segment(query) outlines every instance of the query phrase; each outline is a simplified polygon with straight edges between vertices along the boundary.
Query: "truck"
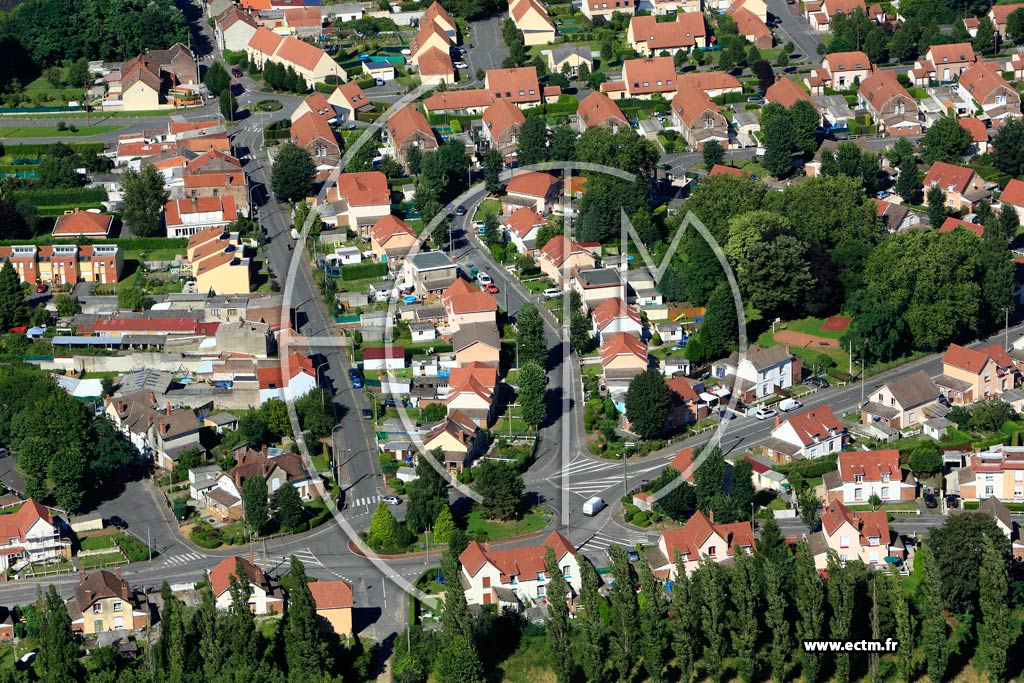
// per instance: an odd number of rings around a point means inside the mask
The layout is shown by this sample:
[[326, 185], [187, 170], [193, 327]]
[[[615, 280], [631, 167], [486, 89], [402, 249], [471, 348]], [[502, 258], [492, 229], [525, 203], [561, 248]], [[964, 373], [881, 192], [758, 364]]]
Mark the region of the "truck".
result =
[[582, 511], [585, 516], [592, 517], [608, 506], [602, 498], [594, 496], [583, 503]]

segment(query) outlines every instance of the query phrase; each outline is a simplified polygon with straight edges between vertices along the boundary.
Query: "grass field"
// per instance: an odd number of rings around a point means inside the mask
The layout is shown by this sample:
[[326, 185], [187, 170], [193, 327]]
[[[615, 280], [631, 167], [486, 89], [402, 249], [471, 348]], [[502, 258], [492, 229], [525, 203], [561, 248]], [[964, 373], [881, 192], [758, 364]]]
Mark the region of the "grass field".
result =
[[835, 339], [839, 339], [843, 336], [844, 332], [838, 331], [823, 330], [824, 319], [818, 318], [807, 318], [784, 323], [782, 326], [777, 326], [777, 330], [782, 329], [787, 329], [802, 333]]
[[98, 135], [115, 131], [124, 127], [119, 125], [99, 124], [95, 124], [87, 126], [77, 126], [76, 132], [66, 129], [62, 131], [56, 126], [0, 126], [0, 138], [6, 139], [17, 138], [42, 138], [85, 137]]
[[111, 533], [81, 537], [80, 542], [80, 549], [85, 551], [98, 550], [116, 547], [115, 541], [115, 534]]
[[548, 522], [549, 515], [542, 507], [535, 507], [518, 521], [504, 522], [485, 519], [480, 509], [476, 507], [470, 512], [466, 520], [466, 532], [471, 537], [485, 535], [486, 539], [491, 542], [538, 531], [544, 528]]
[[114, 551], [116, 552], [106, 553], [79, 558], [79, 566], [84, 569], [88, 569], [128, 563], [120, 551]]

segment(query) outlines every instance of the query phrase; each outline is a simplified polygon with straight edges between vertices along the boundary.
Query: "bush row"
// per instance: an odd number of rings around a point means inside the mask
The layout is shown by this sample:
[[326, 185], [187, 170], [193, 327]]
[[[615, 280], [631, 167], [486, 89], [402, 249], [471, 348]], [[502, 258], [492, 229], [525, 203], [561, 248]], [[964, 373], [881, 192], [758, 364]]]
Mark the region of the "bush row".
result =
[[25, 199], [36, 205], [59, 205], [75, 203], [101, 202], [107, 199], [106, 191], [102, 188], [96, 187], [92, 188], [31, 189], [19, 190], [15, 191], [14, 195], [16, 199]]
[[[3, 149], [7, 155], [14, 157], [28, 157], [41, 155], [46, 153], [52, 143], [25, 143], [21, 144], [17, 144], [3, 145]], [[103, 142], [71, 142], [66, 144], [77, 152], [95, 151], [97, 153], [103, 153]]]
[[370, 261], [357, 264], [342, 266], [341, 279], [346, 280], [357, 280], [372, 277], [378, 277], [387, 274], [388, 270], [387, 264], [383, 263]]

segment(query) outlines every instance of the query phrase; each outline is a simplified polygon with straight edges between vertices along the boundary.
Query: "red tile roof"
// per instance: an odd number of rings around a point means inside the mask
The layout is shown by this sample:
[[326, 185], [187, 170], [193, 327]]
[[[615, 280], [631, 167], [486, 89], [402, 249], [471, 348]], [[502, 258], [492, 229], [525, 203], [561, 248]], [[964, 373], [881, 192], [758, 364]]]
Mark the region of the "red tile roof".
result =
[[[326, 119], [315, 111], [310, 111], [296, 119], [290, 126], [290, 135], [292, 142], [301, 147], [306, 147], [315, 141], [323, 141], [340, 149], [332, 129]], [[329, 109], [333, 115], [333, 108]]]
[[90, 328], [93, 333], [115, 332], [157, 332], [180, 333], [196, 333], [198, 322], [195, 318], [186, 317], [174, 318], [115, 318], [99, 318]]
[[[696, 43], [696, 38], [706, 36], [706, 31], [704, 25], [703, 15], [698, 12], [682, 12], [677, 15], [677, 22], [658, 22], [656, 17], [651, 15], [641, 16], [633, 16], [630, 20], [630, 28], [634, 40], [638, 43], [645, 43], [648, 49], [655, 53], [661, 49], [683, 48], [693, 47]], [[699, 28], [700, 33], [694, 33]]]
[[672, 109], [679, 117], [682, 122], [688, 127], [692, 126], [694, 121], [708, 111], [721, 116], [721, 111], [717, 104], [702, 90], [688, 84], [680, 87], [671, 103]]
[[510, 194], [514, 193], [532, 197], [542, 198], [546, 196], [553, 185], [558, 182], [557, 178], [551, 174], [533, 171], [517, 172], [507, 183], [506, 192]]
[[180, 199], [168, 201], [165, 205], [165, 221], [168, 226], [183, 224], [180, 216], [197, 213], [221, 213], [223, 221], [231, 222], [237, 218], [237, 211], [233, 196], [221, 196], [219, 197], [204, 197], [188, 199]]
[[651, 94], [658, 92], [674, 92], [678, 86], [677, 77], [672, 57], [651, 57], [653, 58], [625, 60], [623, 70], [623, 79], [631, 96]]
[[959, 77], [959, 84], [964, 89], [979, 103], [985, 102], [991, 94], [1001, 88], [1005, 90], [1013, 90], [1012, 86], [1008, 83], [996, 69], [984, 62], [979, 61], [962, 72]]
[[52, 232], [53, 236], [95, 236], [105, 237], [109, 235], [113, 219], [111, 215], [75, 209], [73, 212], [65, 214], [57, 218]]
[[683, 402], [697, 402], [701, 399], [694, 386], [694, 380], [684, 377], [674, 377], [666, 381], [666, 385], [675, 396]]
[[507, 100], [497, 100], [485, 110], [482, 119], [492, 138], [496, 140], [508, 130], [514, 126], [520, 126], [525, 123], [525, 118], [522, 112], [518, 107]]
[[341, 580], [333, 581], [318, 581], [309, 583], [308, 586], [317, 610], [326, 610], [352, 607], [354, 603], [353, 592], [350, 584]]
[[433, 94], [423, 101], [424, 108], [428, 111], [458, 110], [485, 107], [493, 103], [493, 98], [490, 92], [484, 89], [472, 89], [468, 90], [448, 91]]
[[322, 50], [310, 44], [290, 36], [284, 39], [277, 51], [278, 58], [308, 70], [314, 70], [323, 58], [331, 58]]
[[808, 92], [796, 82], [787, 77], [780, 77], [765, 91], [765, 98], [766, 102], [777, 103], [787, 108], [791, 108], [796, 101], [801, 100], [810, 101], [813, 105], [813, 100]]
[[340, 174], [337, 182], [338, 192], [340, 196], [345, 198], [349, 206], [363, 206], [390, 205], [391, 201], [390, 189], [385, 175], [379, 171], [371, 171], [367, 172], [347, 173]]
[[761, 38], [772, 35], [771, 31], [767, 25], [756, 15], [744, 6], [730, 13], [736, 24], [739, 35], [755, 41]]
[[827, 0], [827, 4], [823, 3], [827, 16], [831, 19], [838, 11], [848, 15], [855, 9], [867, 10], [865, 0]]
[[817, 439], [824, 439], [829, 437], [830, 431], [838, 434], [843, 430], [842, 425], [826, 404], [792, 415], [781, 424], [791, 424], [802, 444], [807, 445], [812, 443]]
[[601, 330], [618, 318], [628, 318], [636, 323], [641, 323], [641, 318], [639, 313], [635, 307], [629, 305], [619, 297], [613, 297], [603, 301], [592, 311], [592, 316], [598, 330]]
[[872, 70], [873, 66], [867, 55], [861, 51], [844, 52], [827, 54], [824, 59], [828, 64], [828, 71], [833, 75], [838, 73], [863, 70]]
[[423, 51], [418, 58], [418, 69], [421, 74], [432, 75], [453, 75], [455, 71], [453, 63], [450, 54], [435, 47], [431, 47]]
[[441, 296], [441, 300], [449, 311], [453, 314], [461, 314], [497, 311], [497, 304], [493, 295], [478, 289], [461, 278], [457, 278], [449, 287], [444, 290]]
[[445, 403], [450, 403], [458, 394], [473, 393], [488, 401], [492, 400], [497, 383], [497, 369], [480, 363], [472, 363], [462, 367], [452, 368], [449, 379], [449, 392]]
[[845, 483], [853, 483], [858, 475], [866, 482], [881, 482], [883, 473], [889, 475], [890, 480], [897, 482], [901, 480], [902, 476], [899, 460], [899, 451], [894, 449], [887, 450], [839, 452], [837, 466], [841, 480]]
[[234, 556], [225, 558], [210, 572], [210, 583], [214, 597], [220, 596], [229, 588], [231, 576], [239, 577], [239, 575], [245, 577], [247, 583], [262, 586], [267, 584], [266, 576], [261, 568], [251, 563], [243, 557]]
[[400, 145], [408, 138], [418, 132], [433, 137], [433, 132], [425, 116], [412, 106], [405, 106], [392, 114], [387, 120], [385, 124], [391, 140]]
[[322, 15], [320, 6], [288, 8], [283, 10], [285, 21], [288, 27], [305, 27], [309, 28], [314, 27], [318, 28], [322, 27], [323, 23]]
[[284, 388], [288, 386], [291, 380], [301, 374], [315, 378], [315, 370], [311, 359], [303, 354], [293, 352], [287, 357], [278, 361], [270, 363], [262, 367], [257, 368], [257, 376], [260, 389]]
[[349, 106], [353, 109], [357, 109], [371, 105], [371, 103], [357, 82], [352, 81], [336, 87], [336, 92], [340, 92]]
[[249, 48], [267, 55], [273, 55], [283, 40], [283, 37], [263, 27], [257, 29], [251, 38], [248, 44]]
[[646, 344], [635, 336], [625, 333], [618, 333], [609, 336], [603, 341], [600, 350], [602, 365], [607, 365], [620, 355], [631, 355], [635, 356], [646, 364], [648, 360]]
[[0, 537], [5, 539], [16, 538], [20, 540], [25, 540], [26, 534], [37, 521], [42, 520], [52, 526], [54, 523], [50, 511], [32, 498], [25, 501], [17, 512], [9, 515], [0, 515]]
[[506, 584], [512, 576], [535, 579], [541, 571], [547, 576], [545, 557], [546, 547], [554, 549], [556, 561], [560, 561], [566, 554], [575, 555], [575, 548], [560, 532], [552, 531], [540, 545], [505, 549], [493, 550], [475, 541], [471, 542], [460, 556], [460, 562], [467, 573], [472, 577], [486, 564], [491, 564], [501, 572], [501, 581]]
[[423, 16], [423, 20], [427, 22], [435, 23], [440, 19], [446, 27], [456, 28], [456, 23], [452, 16], [440, 3], [435, 0], [427, 9]]
[[890, 71], [878, 70], [862, 82], [859, 87], [859, 93], [877, 111], [882, 111], [889, 102], [895, 98], [900, 97], [904, 98], [909, 102], [908, 110], [912, 107], [916, 108], [916, 102], [913, 98], [898, 81], [894, 72]]
[[603, 93], [595, 91], [579, 102], [578, 109], [578, 115], [584, 127], [590, 127], [616, 124], [622, 126], [629, 126], [628, 121], [616, 103]]
[[956, 119], [959, 125], [970, 133], [974, 142], [986, 142], [988, 139], [988, 130], [983, 122], [979, 119], [975, 117], [964, 117]]
[[579, 243], [570, 239], [564, 235], [557, 235], [547, 242], [541, 249], [541, 256], [552, 263], [555, 267], [560, 267], [571, 255], [584, 253], [590, 255], [592, 254]]
[[[683, 87], [687, 85], [692, 85], [710, 94], [719, 91], [742, 91], [742, 85], [737, 78], [728, 73], [716, 71], [698, 72], [685, 74], [678, 76], [678, 86]], [[661, 58], [671, 60], [672, 58]]]
[[744, 177], [744, 172], [740, 169], [719, 164], [714, 164], [708, 176], [727, 175], [737, 177]]
[[392, 214], [388, 214], [377, 221], [371, 228], [371, 236], [376, 240], [378, 244], [383, 245], [397, 234], [402, 233], [415, 237], [416, 233], [405, 221]]
[[930, 46], [926, 54], [931, 54], [931, 62], [937, 70], [942, 64], [955, 64], [970, 63], [974, 62], [976, 58], [971, 43], [966, 43], [943, 44]]
[[928, 171], [923, 181], [925, 188], [935, 185], [945, 190], [950, 189], [959, 193], [966, 191], [975, 173], [972, 169], [943, 162], [937, 160]]
[[951, 343], [942, 358], [943, 365], [947, 364], [975, 374], [980, 374], [989, 360], [993, 360], [999, 368], [1013, 368], [1013, 362], [1005, 350], [997, 344], [992, 344], [981, 349], [972, 349]]
[[860, 535], [860, 544], [866, 544], [869, 538], [876, 537], [880, 539], [880, 544], [888, 544], [890, 540], [887, 513], [883, 511], [853, 513], [841, 501], [834, 501], [822, 510], [821, 516], [823, 530], [827, 536], [833, 536], [844, 523], [850, 524]]
[[1024, 3], [1015, 3], [1013, 4], [1001, 4], [993, 5], [990, 9], [990, 11], [995, 20], [997, 27], [1001, 27], [1005, 25], [1010, 14], [1019, 9], [1024, 9]]
[[939, 233], [948, 233], [958, 228], [963, 228], [969, 230], [981, 238], [984, 234], [984, 226], [972, 223], [951, 217], [947, 217], [939, 229]]
[[662, 535], [672, 561], [677, 553], [686, 557], [690, 561], [699, 560], [701, 547], [714, 533], [723, 538], [726, 544], [724, 557], [732, 555], [736, 546], [756, 549], [756, 543], [750, 522], [715, 525], [703, 511], [697, 510], [681, 529], [664, 531]]
[[536, 227], [544, 225], [547, 221], [544, 217], [538, 214], [532, 209], [528, 207], [520, 207], [513, 212], [505, 222], [505, 227], [522, 239], [525, 239], [529, 232]]
[[486, 74], [486, 84], [487, 88], [495, 99], [506, 99], [516, 104], [538, 102], [542, 95], [535, 67], [520, 67], [518, 68], [488, 70]]
[[1011, 204], [1020, 207], [1024, 207], [1024, 181], [1015, 178], [1010, 180], [1000, 196], [1000, 202]]
[[673, 458], [669, 464], [670, 467], [678, 471], [685, 479], [691, 483], [695, 481], [695, 474], [692, 468], [695, 450], [688, 447], [680, 450]]
[[405, 349], [401, 346], [382, 346], [380, 347], [371, 347], [363, 350], [363, 356], [364, 360], [405, 359]]

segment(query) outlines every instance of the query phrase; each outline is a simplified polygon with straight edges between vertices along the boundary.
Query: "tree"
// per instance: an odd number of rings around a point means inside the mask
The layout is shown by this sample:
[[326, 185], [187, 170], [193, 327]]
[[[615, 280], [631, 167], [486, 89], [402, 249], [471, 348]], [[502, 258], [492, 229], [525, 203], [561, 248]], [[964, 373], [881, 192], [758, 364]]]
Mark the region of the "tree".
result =
[[[914, 633], [914, 622], [910, 612], [910, 606], [903, 584], [902, 579], [896, 571], [892, 570], [884, 575], [884, 586], [889, 608], [893, 616], [896, 640], [901, 643], [911, 644], [915, 642]], [[900, 647], [896, 656], [896, 680], [900, 683], [909, 683], [913, 673], [914, 647]]]
[[989, 537], [1005, 557], [1009, 557], [1009, 543], [992, 518], [980, 513], [965, 513], [947, 518], [943, 525], [929, 532], [928, 543], [941, 587], [942, 606], [955, 613], [977, 613], [979, 593], [979, 568], [982, 563], [985, 545], [984, 539]]
[[241, 438], [242, 442], [254, 448], [257, 448], [268, 441], [269, 437], [268, 430], [262, 415], [258, 410], [249, 410], [240, 417], [237, 432]]
[[86, 460], [85, 455], [79, 447], [64, 447], [55, 452], [48, 468], [48, 474], [53, 486], [54, 496], [58, 506], [70, 512], [76, 511], [79, 507], [84, 496], [84, 483], [83, 479], [86, 471]]
[[727, 621], [725, 596], [727, 592], [726, 582], [727, 578], [725, 568], [715, 562], [703, 559], [693, 577], [693, 584], [696, 589], [700, 615], [700, 622], [704, 637], [704, 645], [702, 653], [702, 668], [714, 683], [721, 683], [727, 649], [726, 625]]
[[739, 323], [732, 290], [727, 281], [721, 281], [712, 292], [707, 304], [703, 322], [698, 333], [705, 348], [705, 353], [709, 359], [715, 359], [723, 357], [736, 348], [738, 341], [738, 333]]
[[954, 117], [948, 116], [943, 116], [927, 130], [920, 143], [921, 157], [925, 164], [931, 164], [938, 160], [949, 163], [959, 163], [972, 142], [970, 133], [958, 123]]
[[893, 167], [900, 168], [908, 158], [912, 160], [916, 158], [914, 144], [904, 137], [900, 137], [893, 145], [883, 152], [883, 153]]
[[660, 581], [656, 578], [649, 564], [641, 561], [638, 571], [641, 589], [644, 599], [640, 615], [641, 646], [643, 654], [643, 665], [648, 675], [648, 680], [654, 683], [660, 683], [666, 679], [663, 670], [666, 664], [665, 651], [668, 641], [666, 618], [667, 606]]
[[569, 330], [570, 336], [570, 347], [574, 353], [581, 355], [589, 351], [594, 343], [591, 320], [585, 311], [579, 293], [574, 289], [569, 292], [570, 322]]
[[978, 648], [981, 659], [992, 683], [1003, 683], [1006, 678], [1006, 670], [1009, 650], [1015, 639], [1015, 630], [1011, 626], [1011, 613], [1009, 595], [1008, 561], [1003, 548], [998, 547], [991, 537], [986, 536], [983, 541], [982, 561], [979, 570], [979, 595], [980, 619], [977, 626]]
[[495, 213], [487, 212], [484, 216], [484, 231], [482, 237], [483, 242], [489, 246], [500, 245], [502, 241], [501, 232], [500, 230], [501, 226]]
[[423, 408], [421, 415], [422, 420], [426, 423], [433, 423], [443, 420], [447, 414], [447, 407], [442, 403], [432, 403]]
[[69, 295], [64, 294], [54, 297], [54, 303], [59, 317], [70, 317], [80, 312], [81, 308], [77, 299]]
[[580, 606], [582, 607], [582, 614], [577, 613], [577, 623], [582, 636], [579, 646], [579, 654], [580, 664], [585, 680], [592, 683], [601, 683], [604, 678], [604, 666], [606, 658], [606, 628], [600, 612], [604, 600], [599, 592], [600, 580], [592, 564], [579, 553], [576, 558], [581, 574]]
[[[992, 141], [992, 164], [1001, 171], [1015, 176], [1024, 174], [1024, 122], [1016, 119], [1009, 119]], [[1024, 18], [1024, 11], [1020, 14]]]
[[730, 474], [730, 494], [740, 512], [742, 519], [752, 515], [752, 508], [755, 498], [755, 491], [752, 478], [753, 472], [752, 465], [745, 457], [736, 461]]
[[770, 103], [763, 107], [761, 117], [761, 127], [765, 153], [762, 163], [769, 173], [778, 178], [788, 175], [792, 169], [792, 156], [793, 134], [791, 118], [787, 109], [776, 103]]
[[231, 77], [222, 64], [218, 61], [213, 60], [210, 64], [204, 76], [204, 83], [209, 91], [215, 96], [219, 98], [223, 91], [229, 89]]
[[676, 665], [680, 671], [682, 681], [690, 681], [694, 671], [697, 653], [697, 647], [700, 636], [700, 596], [695, 585], [687, 575], [682, 557], [677, 553], [674, 559], [676, 574], [672, 589], [671, 609], [672, 615], [672, 644]]
[[271, 175], [271, 186], [278, 199], [282, 201], [297, 202], [310, 195], [313, 191], [315, 176], [315, 165], [308, 151], [291, 143], [287, 143], [280, 148], [274, 163]]
[[438, 657], [434, 680], [438, 683], [484, 683], [485, 679], [484, 670], [479, 657], [473, 644], [469, 639], [463, 636], [453, 636], [447, 640], [442, 652]]
[[513, 466], [502, 462], [487, 460], [480, 467], [476, 468], [474, 486], [483, 499], [481, 510], [488, 519], [509, 520], [518, 518], [525, 486], [522, 477]]
[[121, 309], [133, 311], [140, 311], [147, 307], [147, 302], [150, 303], [143, 290], [137, 287], [128, 287], [123, 289], [118, 290], [118, 305]]
[[[458, 577], [461, 571], [460, 561], [455, 554], [455, 549], [449, 546], [442, 555], [440, 563], [442, 574], [445, 578], [446, 587], [445, 607], [442, 624], [444, 637], [462, 637], [472, 639], [472, 616], [469, 611], [463, 587]], [[471, 643], [470, 647], [475, 653], [475, 648]]]
[[[736, 556], [734, 567], [732, 572], [731, 595], [734, 606], [733, 643], [735, 650], [742, 653], [755, 652], [761, 635], [760, 614], [762, 610], [759, 571], [752, 556], [740, 551]], [[756, 675], [757, 665], [754, 657], [741, 657], [737, 662], [737, 669], [742, 682], [750, 683]]]
[[1024, 41], [1024, 10], [1018, 9], [1012, 12], [1007, 16], [1005, 34], [1008, 39], [1019, 45]]
[[291, 432], [291, 424], [287, 405], [282, 399], [271, 399], [264, 402], [260, 409], [263, 421], [268, 431], [275, 437], [280, 438]]
[[792, 559], [792, 555], [777, 523], [774, 518], [770, 518], [762, 524], [761, 536], [757, 545], [757, 553], [781, 569], [786, 567]]
[[937, 472], [942, 466], [942, 458], [938, 451], [937, 446], [933, 443], [923, 443], [911, 451], [908, 462], [910, 469], [916, 473], [920, 473], [925, 474]]
[[697, 507], [702, 511], [706, 513], [711, 510], [711, 502], [714, 496], [722, 492], [724, 488], [726, 473], [726, 463], [721, 450], [718, 446], [714, 446], [707, 453], [703, 460], [695, 470], [694, 475], [694, 482]]
[[441, 508], [433, 524], [433, 536], [435, 543], [442, 544], [448, 543], [451, 536], [456, 527], [451, 511], [450, 507], [447, 505]]
[[518, 380], [519, 387], [518, 398], [522, 418], [528, 426], [535, 429], [545, 423], [547, 406], [545, 398], [545, 391], [548, 379], [543, 369], [534, 362], [530, 361], [522, 365], [519, 371]]
[[238, 109], [238, 104], [236, 98], [230, 89], [224, 89], [219, 96], [219, 107], [221, 115], [230, 122], [233, 122]]
[[1000, 226], [1004, 235], [1011, 236], [1015, 236], [1020, 227], [1019, 217], [1015, 208], [1005, 203], [999, 212], [999, 218]]
[[28, 316], [28, 311], [24, 301], [25, 294], [19, 276], [11, 264], [10, 260], [6, 260], [0, 270], [0, 330], [5, 331], [10, 330], [11, 327], [24, 324]]
[[[309, 587], [303, 564], [293, 554], [290, 559], [290, 577], [294, 580], [288, 591], [288, 604], [280, 630], [284, 644], [285, 661], [291, 682], [302, 683], [315, 676], [322, 676], [330, 667], [330, 657], [326, 647], [326, 643], [322, 641], [315, 602]], [[293, 487], [284, 485], [283, 489]]]
[[612, 565], [612, 574], [616, 579], [609, 592], [611, 606], [609, 622], [610, 630], [610, 661], [618, 672], [620, 680], [630, 680], [639, 653], [637, 652], [640, 638], [638, 631], [638, 598], [633, 586], [632, 569], [625, 550], [622, 546], [615, 544], [608, 549]]
[[664, 430], [671, 404], [671, 393], [666, 384], [664, 378], [658, 370], [650, 369], [632, 378], [625, 397], [626, 413], [634, 432], [642, 438], [647, 439], [655, 437]]
[[37, 669], [41, 683], [64, 683], [81, 679], [79, 660], [79, 648], [72, 633], [70, 617], [66, 606], [52, 583], [45, 593], [37, 593], [37, 608], [39, 643]]
[[896, 193], [907, 203], [915, 204], [919, 203], [920, 187], [920, 175], [916, 163], [912, 157], [906, 157], [901, 163], [899, 167], [899, 174], [894, 189]]
[[516, 315], [516, 324], [518, 351], [518, 359], [520, 367], [527, 363], [532, 362], [544, 369], [547, 365], [548, 348], [544, 333], [544, 324], [539, 312], [533, 302], [527, 302], [520, 307]]
[[931, 186], [926, 193], [927, 211], [930, 224], [937, 229], [942, 225], [947, 215], [945, 205], [945, 195], [941, 187], [935, 186]]
[[920, 597], [922, 622], [921, 631], [921, 642], [929, 678], [936, 683], [943, 681], [948, 664], [948, 650], [946, 617], [943, 612], [943, 590], [941, 574], [933, 556], [929, 539], [928, 543], [923, 544], [918, 550], [922, 575], [919, 591]]
[[814, 105], [808, 100], [796, 100], [789, 111], [789, 116], [792, 127], [793, 145], [805, 155], [813, 154], [817, 148], [817, 130], [820, 125], [820, 115]]
[[517, 156], [519, 166], [527, 166], [543, 162], [548, 159], [547, 138], [547, 128], [545, 119], [538, 115], [530, 114], [525, 117], [525, 121], [521, 128]]
[[367, 538], [372, 545], [384, 550], [400, 548], [403, 544], [405, 535], [399, 523], [394, 517], [388, 505], [383, 502], [379, 502], [372, 518]]
[[[856, 597], [856, 583], [852, 574], [854, 565], [852, 563], [844, 565], [840, 563], [839, 557], [833, 552], [829, 552], [828, 561], [828, 580], [826, 584], [829, 605], [831, 609], [830, 636], [836, 640], [850, 640]], [[837, 652], [835, 656], [836, 678], [839, 683], [850, 683], [850, 654], [846, 652]]]
[[553, 128], [549, 150], [551, 160], [556, 161], [570, 161], [575, 159], [575, 146], [576, 134], [573, 129], [566, 125], [558, 125]]
[[[797, 639], [801, 641], [819, 640], [825, 637], [824, 622], [825, 613], [823, 609], [824, 591], [821, 578], [815, 567], [814, 557], [806, 541], [800, 541], [797, 546], [794, 582], [794, 600], [797, 611], [796, 631]], [[801, 659], [803, 680], [807, 683], [817, 683], [820, 671], [820, 660], [818, 654], [802, 651]]]
[[555, 657], [555, 671], [558, 683], [572, 683], [574, 670], [573, 649], [570, 637], [569, 609], [567, 599], [569, 589], [552, 547], [546, 545], [544, 559], [549, 579], [545, 589], [548, 601], [548, 615], [545, 621], [545, 629]]
[[[765, 615], [765, 627], [771, 635], [769, 658], [772, 680], [776, 683], [784, 683], [786, 676], [786, 665], [790, 657], [793, 645], [790, 635], [790, 623], [787, 617], [787, 602], [786, 593], [783, 589], [783, 579], [779, 566], [770, 560], [764, 564], [764, 592], [766, 604]], [[759, 543], [758, 551], [762, 550]]]
[[721, 164], [724, 159], [724, 150], [721, 145], [717, 140], [710, 140], [704, 144], [702, 151], [703, 162], [706, 169], [710, 171], [713, 166], [717, 164]]
[[87, 59], [83, 57], [74, 61], [69, 68], [67, 76], [67, 82], [77, 87], [82, 87], [88, 84], [92, 79], [92, 75], [89, 70]]
[[977, 32], [972, 42], [975, 50], [982, 55], [994, 53], [996, 44], [995, 28], [988, 17], [983, 16], [979, 20]]
[[276, 518], [286, 530], [299, 530], [303, 525], [304, 512], [301, 499], [295, 487], [290, 485], [282, 485], [274, 494], [274, 499], [277, 510]]
[[504, 160], [501, 153], [494, 147], [489, 147], [483, 156], [482, 164], [484, 169], [485, 186], [488, 193], [492, 193], [500, 190], [500, 175], [504, 167]]
[[420, 455], [416, 468], [417, 479], [410, 483], [407, 488], [408, 502], [406, 524], [411, 532], [418, 534], [425, 530], [437, 517], [442, 507], [448, 507], [448, 482], [434, 466], [431, 461], [438, 462], [445, 456], [438, 448], [429, 453]]
[[266, 480], [260, 476], [251, 476], [242, 483], [242, 500], [246, 523], [252, 532], [258, 533], [264, 528], [269, 514], [268, 495]]
[[146, 165], [140, 173], [128, 168], [122, 176], [123, 204], [122, 220], [135, 237], [151, 237], [159, 235], [162, 230], [161, 212], [168, 196], [164, 188], [164, 178], [154, 165]]

